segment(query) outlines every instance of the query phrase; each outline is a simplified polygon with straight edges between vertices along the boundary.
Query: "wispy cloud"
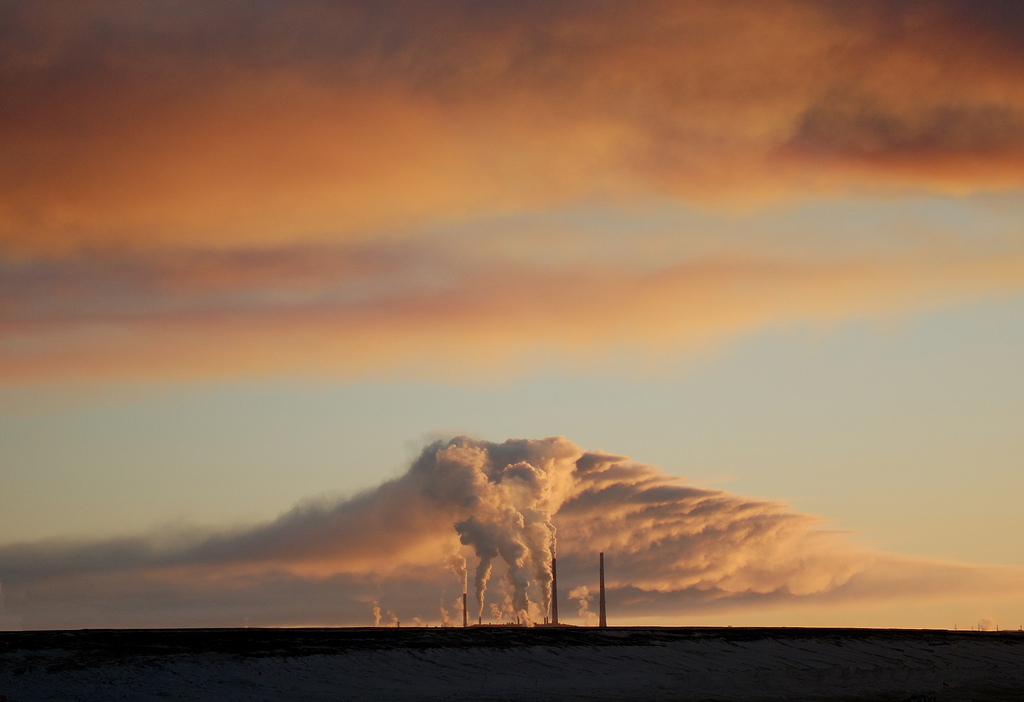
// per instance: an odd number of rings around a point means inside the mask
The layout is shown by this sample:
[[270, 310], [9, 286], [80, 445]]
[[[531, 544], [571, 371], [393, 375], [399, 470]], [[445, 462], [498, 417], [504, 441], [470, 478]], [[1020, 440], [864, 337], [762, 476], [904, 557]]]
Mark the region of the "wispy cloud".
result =
[[452, 246], [383, 245], [356, 247], [294, 247], [274, 250], [184, 251], [96, 255], [0, 262], [0, 376], [9, 383], [58, 378], [152, 378], [234, 376], [298, 373], [343, 378], [408, 374], [444, 378], [453, 374], [502, 375], [540, 367], [603, 361], [625, 352], [649, 361], [702, 348], [721, 339], [771, 325], [806, 320], [824, 322], [926, 308], [987, 295], [1017, 292], [1024, 283], [1024, 259], [1010, 255], [957, 258], [952, 252], [855, 259], [729, 254], [671, 261], [656, 267], [606, 262], [554, 263], [463, 256]]

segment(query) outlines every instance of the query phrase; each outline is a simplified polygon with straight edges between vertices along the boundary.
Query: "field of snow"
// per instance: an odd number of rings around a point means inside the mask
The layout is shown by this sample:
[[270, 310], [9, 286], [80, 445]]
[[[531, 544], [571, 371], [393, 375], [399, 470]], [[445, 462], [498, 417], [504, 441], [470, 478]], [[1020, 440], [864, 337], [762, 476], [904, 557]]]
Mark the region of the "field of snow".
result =
[[0, 694], [10, 702], [45, 700], [514, 700], [936, 700], [1024, 700], [1024, 633], [833, 629], [586, 628], [512, 628], [484, 626], [461, 629], [220, 629], [35, 632], [0, 632]]

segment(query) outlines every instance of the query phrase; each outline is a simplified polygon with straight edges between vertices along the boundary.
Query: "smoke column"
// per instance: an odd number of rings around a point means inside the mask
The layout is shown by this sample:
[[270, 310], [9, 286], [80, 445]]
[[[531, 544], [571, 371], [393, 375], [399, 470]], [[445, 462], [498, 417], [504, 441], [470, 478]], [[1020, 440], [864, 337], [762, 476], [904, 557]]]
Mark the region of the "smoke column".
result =
[[568, 595], [569, 600], [578, 600], [578, 616], [583, 620], [586, 625], [593, 625], [596, 621], [596, 616], [589, 609], [589, 603], [592, 598], [588, 586], [582, 585], [571, 590]]
[[549, 611], [551, 592], [551, 564], [555, 533], [550, 517], [561, 505], [572, 485], [572, 476], [578, 454], [567, 441], [556, 439], [530, 442], [514, 440], [499, 444], [485, 444], [460, 438], [445, 444], [434, 444], [434, 472], [453, 483], [465, 516], [453, 524], [462, 544], [472, 547], [478, 559], [475, 578], [478, 617], [482, 617], [487, 588], [494, 560], [500, 557], [507, 566], [507, 575], [512, 587], [511, 593], [513, 616], [529, 617], [529, 587], [534, 584], [540, 592], [540, 607], [543, 612]]
[[460, 579], [463, 593], [467, 592], [467, 584], [468, 576], [466, 560], [461, 554], [453, 553], [446, 558], [445, 565]]
[[[486, 549], [480, 544], [474, 544], [479, 560], [475, 573], [475, 580], [474, 580], [478, 610], [478, 617], [482, 617], [484, 608], [485, 595], [492, 568], [492, 562], [494, 558], [498, 556], [497, 550]], [[461, 537], [463, 543], [472, 544], [463, 533]], [[460, 526], [457, 523], [456, 528]]]

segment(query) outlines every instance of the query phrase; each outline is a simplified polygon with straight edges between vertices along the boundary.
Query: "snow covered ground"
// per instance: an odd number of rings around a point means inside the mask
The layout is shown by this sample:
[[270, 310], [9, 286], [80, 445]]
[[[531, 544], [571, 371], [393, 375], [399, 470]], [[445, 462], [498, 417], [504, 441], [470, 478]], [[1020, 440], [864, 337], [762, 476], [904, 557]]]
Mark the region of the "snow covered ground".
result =
[[915, 700], [1024, 700], [1024, 633], [881, 630], [647, 628], [533, 628], [475, 627], [468, 629], [281, 629], [0, 632], [0, 695], [18, 702], [41, 700], [419, 700]]

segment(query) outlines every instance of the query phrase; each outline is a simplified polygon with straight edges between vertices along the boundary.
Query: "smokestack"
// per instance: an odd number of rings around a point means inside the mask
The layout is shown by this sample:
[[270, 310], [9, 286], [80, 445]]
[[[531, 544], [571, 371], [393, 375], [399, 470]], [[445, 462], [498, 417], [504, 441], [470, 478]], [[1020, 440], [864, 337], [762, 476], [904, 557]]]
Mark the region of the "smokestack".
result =
[[605, 582], [604, 565], [604, 556], [603, 552], [599, 554], [599, 569], [600, 577], [599, 586], [600, 590], [599, 601], [599, 627], [603, 628], [607, 627], [606, 612]]
[[467, 594], [465, 590], [462, 596], [463, 616], [463, 624], [464, 628], [468, 627], [468, 622], [467, 599]]
[[556, 560], [554, 556], [552, 556], [552, 570], [551, 593], [551, 624], [558, 625], [557, 587], [557, 581]]

